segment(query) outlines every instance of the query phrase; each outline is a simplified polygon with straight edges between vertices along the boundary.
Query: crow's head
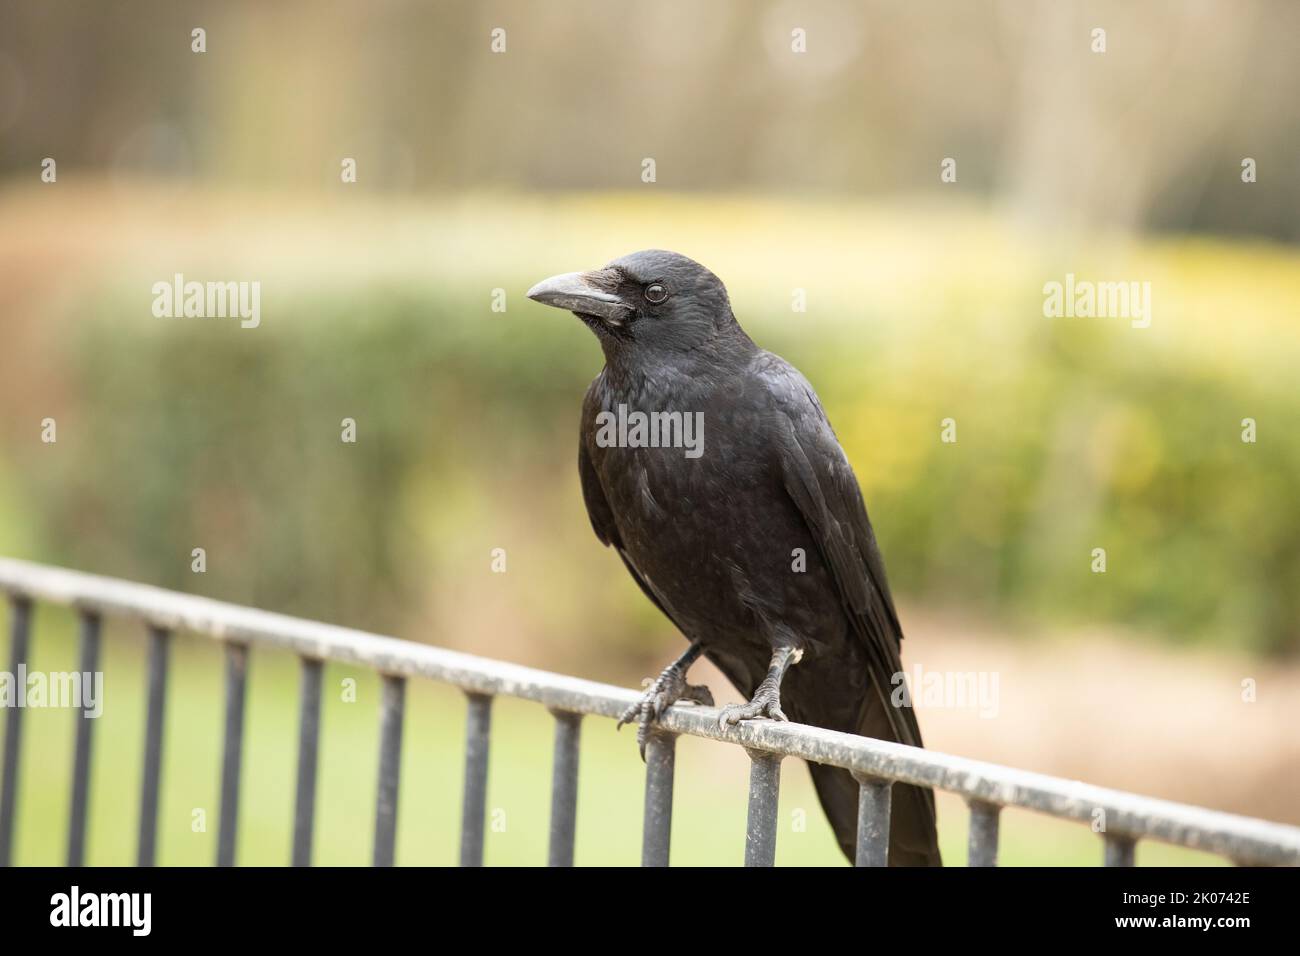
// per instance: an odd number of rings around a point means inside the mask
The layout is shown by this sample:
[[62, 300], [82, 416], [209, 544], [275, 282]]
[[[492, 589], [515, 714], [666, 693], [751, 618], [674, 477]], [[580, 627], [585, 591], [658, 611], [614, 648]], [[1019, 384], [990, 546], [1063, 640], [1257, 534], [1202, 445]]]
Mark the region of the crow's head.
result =
[[735, 324], [725, 286], [715, 275], [691, 259], [670, 251], [646, 250], [620, 257], [597, 271], [557, 275], [535, 285], [526, 295], [537, 302], [572, 311], [599, 336], [607, 355], [618, 354], [650, 356], [694, 349]]

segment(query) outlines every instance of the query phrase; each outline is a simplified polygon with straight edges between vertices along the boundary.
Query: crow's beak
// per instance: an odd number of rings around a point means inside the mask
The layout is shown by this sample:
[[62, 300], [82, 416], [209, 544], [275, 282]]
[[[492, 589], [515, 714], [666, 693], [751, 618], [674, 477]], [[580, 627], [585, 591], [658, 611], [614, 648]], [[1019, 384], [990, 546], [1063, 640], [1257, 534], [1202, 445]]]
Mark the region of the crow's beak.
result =
[[585, 274], [574, 272], [551, 277], [538, 283], [528, 291], [527, 296], [538, 302], [584, 315], [595, 316], [614, 326], [620, 326], [632, 310], [616, 295], [606, 292], [592, 284]]

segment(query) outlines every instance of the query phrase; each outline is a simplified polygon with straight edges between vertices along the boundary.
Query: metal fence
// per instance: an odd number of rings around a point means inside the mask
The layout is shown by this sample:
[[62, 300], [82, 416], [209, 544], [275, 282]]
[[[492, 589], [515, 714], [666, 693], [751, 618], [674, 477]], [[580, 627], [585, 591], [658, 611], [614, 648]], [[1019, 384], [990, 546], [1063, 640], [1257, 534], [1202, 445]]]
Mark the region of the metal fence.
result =
[[[149, 640], [144, 765], [140, 799], [138, 865], [154, 864], [169, 647], [172, 634], [182, 631], [219, 640], [225, 646], [225, 724], [216, 863], [231, 866], [235, 859], [248, 655], [253, 646], [275, 648], [299, 655], [302, 675], [292, 864], [311, 862], [324, 660], [371, 668], [382, 676], [373, 864], [393, 864], [406, 681], [414, 677], [454, 685], [467, 693], [468, 711], [460, 864], [474, 867], [483, 861], [486, 787], [493, 698], [501, 695], [537, 702], [555, 717], [548, 863], [559, 867], [573, 864], [581, 720], [586, 714], [615, 719], [640, 696], [637, 692], [386, 637], [117, 580], [0, 558], [0, 589], [8, 592], [12, 611], [11, 674], [28, 660], [35, 601], [71, 606], [80, 614], [80, 670], [97, 670], [102, 618], [118, 614], [142, 621]], [[714, 708], [680, 706], [669, 709], [647, 747], [642, 864], [668, 865], [673, 799], [675, 739], [684, 733], [744, 747], [751, 759], [745, 864], [757, 867], [774, 863], [781, 759], [789, 755], [850, 770], [861, 785], [856, 861], [860, 867], [887, 864], [891, 784], [900, 781], [960, 794], [970, 805], [969, 865], [994, 866], [997, 861], [1000, 810], [1005, 807], [1023, 808], [1092, 826], [1104, 821], [1102, 858], [1107, 866], [1132, 866], [1136, 841], [1150, 839], [1215, 853], [1240, 864], [1300, 864], [1300, 829], [891, 743], [792, 723], [753, 720], [722, 730]], [[77, 712], [67, 864], [83, 863], [94, 720]], [[0, 866], [11, 862], [23, 710], [11, 707], [6, 718], [0, 805]]]

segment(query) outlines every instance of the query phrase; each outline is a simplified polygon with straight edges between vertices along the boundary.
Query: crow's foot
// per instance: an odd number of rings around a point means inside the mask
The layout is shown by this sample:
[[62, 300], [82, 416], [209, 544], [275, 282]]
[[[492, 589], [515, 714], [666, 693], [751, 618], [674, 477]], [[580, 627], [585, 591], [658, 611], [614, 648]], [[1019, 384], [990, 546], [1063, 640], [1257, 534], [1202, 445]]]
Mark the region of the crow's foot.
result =
[[779, 687], [774, 683], [764, 680], [760, 685], [753, 698], [747, 705], [729, 705], [723, 709], [719, 716], [718, 725], [724, 729], [743, 720], [761, 718], [768, 718], [779, 721], [789, 720], [781, 709]]
[[680, 700], [690, 701], [712, 707], [715, 702], [707, 686], [687, 684], [685, 676], [685, 668], [679, 666], [680, 661], [669, 666], [655, 679], [647, 679], [643, 685], [647, 688], [640, 700], [625, 711], [617, 724], [618, 728], [634, 721], [638, 722], [637, 741], [643, 761], [650, 727], [672, 704]]

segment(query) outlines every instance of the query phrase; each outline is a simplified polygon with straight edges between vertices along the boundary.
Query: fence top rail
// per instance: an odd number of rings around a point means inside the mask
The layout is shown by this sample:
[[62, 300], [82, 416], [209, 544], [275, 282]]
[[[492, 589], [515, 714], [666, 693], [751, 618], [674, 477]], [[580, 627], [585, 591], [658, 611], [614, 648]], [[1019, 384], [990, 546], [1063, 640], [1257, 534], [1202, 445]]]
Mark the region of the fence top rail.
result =
[[[745, 747], [845, 768], [857, 774], [932, 787], [993, 805], [1022, 808], [1089, 824], [1103, 823], [1106, 836], [1151, 839], [1218, 854], [1240, 863], [1300, 865], [1300, 828], [1206, 809], [918, 748], [788, 722], [748, 721], [724, 729], [718, 725], [716, 708], [676, 704], [659, 721], [664, 731], [709, 738]], [[641, 695], [635, 691], [390, 637], [236, 605], [150, 586], [0, 557], [0, 589], [17, 598], [69, 606], [84, 613], [132, 617], [161, 628], [186, 631], [228, 642], [280, 648], [304, 656], [366, 667], [385, 674], [424, 678], [453, 685], [469, 693], [527, 699], [554, 710], [616, 718]]]

